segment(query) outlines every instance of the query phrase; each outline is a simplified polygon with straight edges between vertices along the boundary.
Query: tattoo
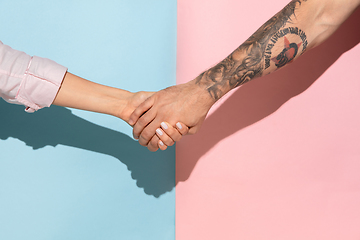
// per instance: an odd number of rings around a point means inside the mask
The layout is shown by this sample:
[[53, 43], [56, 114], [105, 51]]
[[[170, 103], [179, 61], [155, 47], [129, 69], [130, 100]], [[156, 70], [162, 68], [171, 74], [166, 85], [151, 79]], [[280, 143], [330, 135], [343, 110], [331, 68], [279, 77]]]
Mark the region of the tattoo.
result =
[[[285, 45], [283, 51], [275, 57], [270, 59], [275, 62], [276, 67], [280, 68], [288, 63], [292, 62], [294, 58], [295, 58], [298, 52], [298, 48], [300, 47], [302, 43], [297, 44], [293, 43], [290, 43], [288, 39], [285, 36], [284, 39], [284, 43]], [[267, 67], [266, 65], [265, 68], [270, 67], [270, 63], [269, 62]]]
[[[308, 44], [305, 32], [295, 27], [283, 28], [288, 23], [293, 24], [293, 19], [296, 19], [295, 11], [301, 4], [308, 0], [293, 0], [273, 17], [264, 24], [251, 36], [241, 45], [225, 59], [212, 68], [198, 76], [196, 80], [196, 84], [205, 85], [207, 90], [214, 100], [218, 100], [226, 91], [243, 84], [255, 78], [263, 75], [265, 69], [274, 66], [275, 70], [293, 61], [299, 52], [299, 48], [302, 46], [301, 54], [304, 52]], [[279, 44], [281, 44], [280, 48], [284, 49], [274, 57], [272, 51], [274, 48], [279, 49]], [[298, 42], [293, 41], [294, 37], [299, 38]], [[278, 40], [283, 39], [283, 41]]]
[[[280, 30], [272, 36], [265, 50], [265, 69], [269, 68], [271, 64], [270, 60], [274, 61], [276, 66], [279, 68], [291, 62], [297, 55], [300, 46], [302, 46], [302, 53], [304, 52], [308, 44], [306, 34], [301, 30], [296, 27], [289, 27], [284, 29]], [[272, 52], [273, 47], [277, 45], [278, 40], [283, 38], [284, 42], [284, 48], [282, 52], [274, 58], [271, 58]], [[300, 43], [291, 43], [285, 35], [289, 35], [298, 36]]]

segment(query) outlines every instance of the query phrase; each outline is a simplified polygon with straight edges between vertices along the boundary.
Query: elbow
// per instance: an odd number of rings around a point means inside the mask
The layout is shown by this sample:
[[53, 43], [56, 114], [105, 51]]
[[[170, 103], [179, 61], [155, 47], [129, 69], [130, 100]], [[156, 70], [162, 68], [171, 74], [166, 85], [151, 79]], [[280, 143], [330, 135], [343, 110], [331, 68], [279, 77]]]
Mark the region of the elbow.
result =
[[341, 25], [342, 21], [340, 21], [338, 17], [333, 14], [329, 14], [329, 11], [327, 11], [323, 9], [323, 10], [319, 11], [319, 12], [314, 22], [314, 26], [312, 29], [313, 33], [312, 34], [314, 37], [310, 44], [309, 43], [309, 48], [315, 47], [321, 44], [322, 43], [334, 33], [338, 28]]

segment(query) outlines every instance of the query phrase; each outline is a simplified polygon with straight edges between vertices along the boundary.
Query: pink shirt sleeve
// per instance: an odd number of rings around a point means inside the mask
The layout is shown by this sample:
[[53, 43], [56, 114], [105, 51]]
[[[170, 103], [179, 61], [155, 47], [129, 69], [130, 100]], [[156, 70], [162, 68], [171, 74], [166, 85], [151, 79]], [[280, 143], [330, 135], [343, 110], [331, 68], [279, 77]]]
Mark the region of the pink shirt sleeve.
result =
[[9, 103], [26, 105], [26, 112], [33, 112], [44, 107], [49, 107], [53, 102], [60, 87], [67, 69], [64, 67], [49, 59], [37, 57], [36, 56], [32, 57], [20, 51], [15, 50], [4, 44], [0, 40], [0, 97]]

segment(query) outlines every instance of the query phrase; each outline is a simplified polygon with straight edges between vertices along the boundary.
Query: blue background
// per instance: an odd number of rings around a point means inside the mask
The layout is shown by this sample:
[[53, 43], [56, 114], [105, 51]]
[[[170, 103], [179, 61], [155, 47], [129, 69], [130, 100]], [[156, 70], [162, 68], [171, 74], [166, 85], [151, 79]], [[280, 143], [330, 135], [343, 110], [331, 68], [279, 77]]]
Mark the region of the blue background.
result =
[[[112, 116], [53, 106], [31, 114], [25, 113], [23, 106], [11, 105], [0, 99], [0, 239], [12, 240], [71, 239], [148, 239], [174, 239], [175, 225], [175, 151], [173, 147], [164, 152], [151, 153], [131, 138], [131, 129], [127, 124]], [[0, 40], [15, 49], [34, 55], [49, 58], [69, 68], [69, 72], [99, 83], [132, 91], [146, 90], [155, 91], [175, 84], [176, 56], [176, 0], [114, 0], [92, 1], [71, 0], [61, 1], [38, 0], [28, 1], [13, 0], [0, 2]]]

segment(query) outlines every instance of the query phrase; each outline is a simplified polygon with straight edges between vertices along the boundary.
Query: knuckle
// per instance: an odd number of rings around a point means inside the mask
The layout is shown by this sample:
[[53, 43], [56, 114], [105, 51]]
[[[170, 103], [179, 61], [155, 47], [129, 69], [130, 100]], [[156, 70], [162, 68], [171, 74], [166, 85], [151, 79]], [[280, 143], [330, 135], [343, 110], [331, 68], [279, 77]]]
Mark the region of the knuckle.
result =
[[162, 137], [162, 139], [161, 140], [168, 146], [172, 146], [170, 145], [174, 142], [173, 141], [170, 137], [166, 136], [167, 137]]
[[141, 130], [140, 132], [141, 129], [137, 127], [134, 127], [133, 130], [133, 136], [139, 138], [140, 136]]
[[139, 127], [143, 127], [146, 126], [147, 122], [147, 119], [145, 114], [144, 116], [143, 116], [138, 120], [136, 125]]
[[143, 110], [141, 108], [142, 105], [140, 105], [139, 107], [138, 105], [138, 109], [137, 107], [133, 112], [131, 116], [135, 119], [138, 119], [140, 117], [143, 112]]
[[153, 138], [150, 142], [149, 147], [153, 149], [156, 149], [157, 151], [158, 147], [158, 142], [156, 138]]
[[138, 119], [140, 115], [140, 111], [141, 112], [139, 108], [137, 108], [132, 112], [131, 117], [131, 118], [136, 119]]
[[151, 140], [150, 143], [152, 146], [156, 147], [159, 145], [157, 144], [159, 140], [158, 137], [154, 136]]
[[183, 132], [182, 131], [181, 135], [184, 136], [189, 134], [189, 131], [187, 130]]
[[188, 131], [182, 131], [179, 133], [183, 136], [188, 134]]
[[167, 146], [171, 146], [172, 142], [173, 142], [171, 138], [169, 137], [167, 137], [163, 139], [163, 141]]
[[139, 134], [139, 132], [137, 132], [134, 128], [133, 130], [133, 136], [134, 138], [138, 138]]
[[176, 138], [176, 132], [178, 132], [174, 129], [170, 127], [170, 128], [164, 130], [166, 136], [166, 140], [171, 139], [169, 140]]
[[183, 126], [181, 130], [180, 129], [181, 134], [187, 134], [189, 132], [189, 128], [187, 126]]
[[140, 142], [139, 140], [139, 144], [142, 146], [146, 147], [148, 145], [143, 142]]
[[167, 132], [168, 136], [172, 139], [170, 140], [177, 141], [181, 139], [181, 134], [174, 128], [173, 128]]
[[145, 129], [141, 134], [141, 138], [143, 139], [148, 143], [153, 135], [147, 130]]

